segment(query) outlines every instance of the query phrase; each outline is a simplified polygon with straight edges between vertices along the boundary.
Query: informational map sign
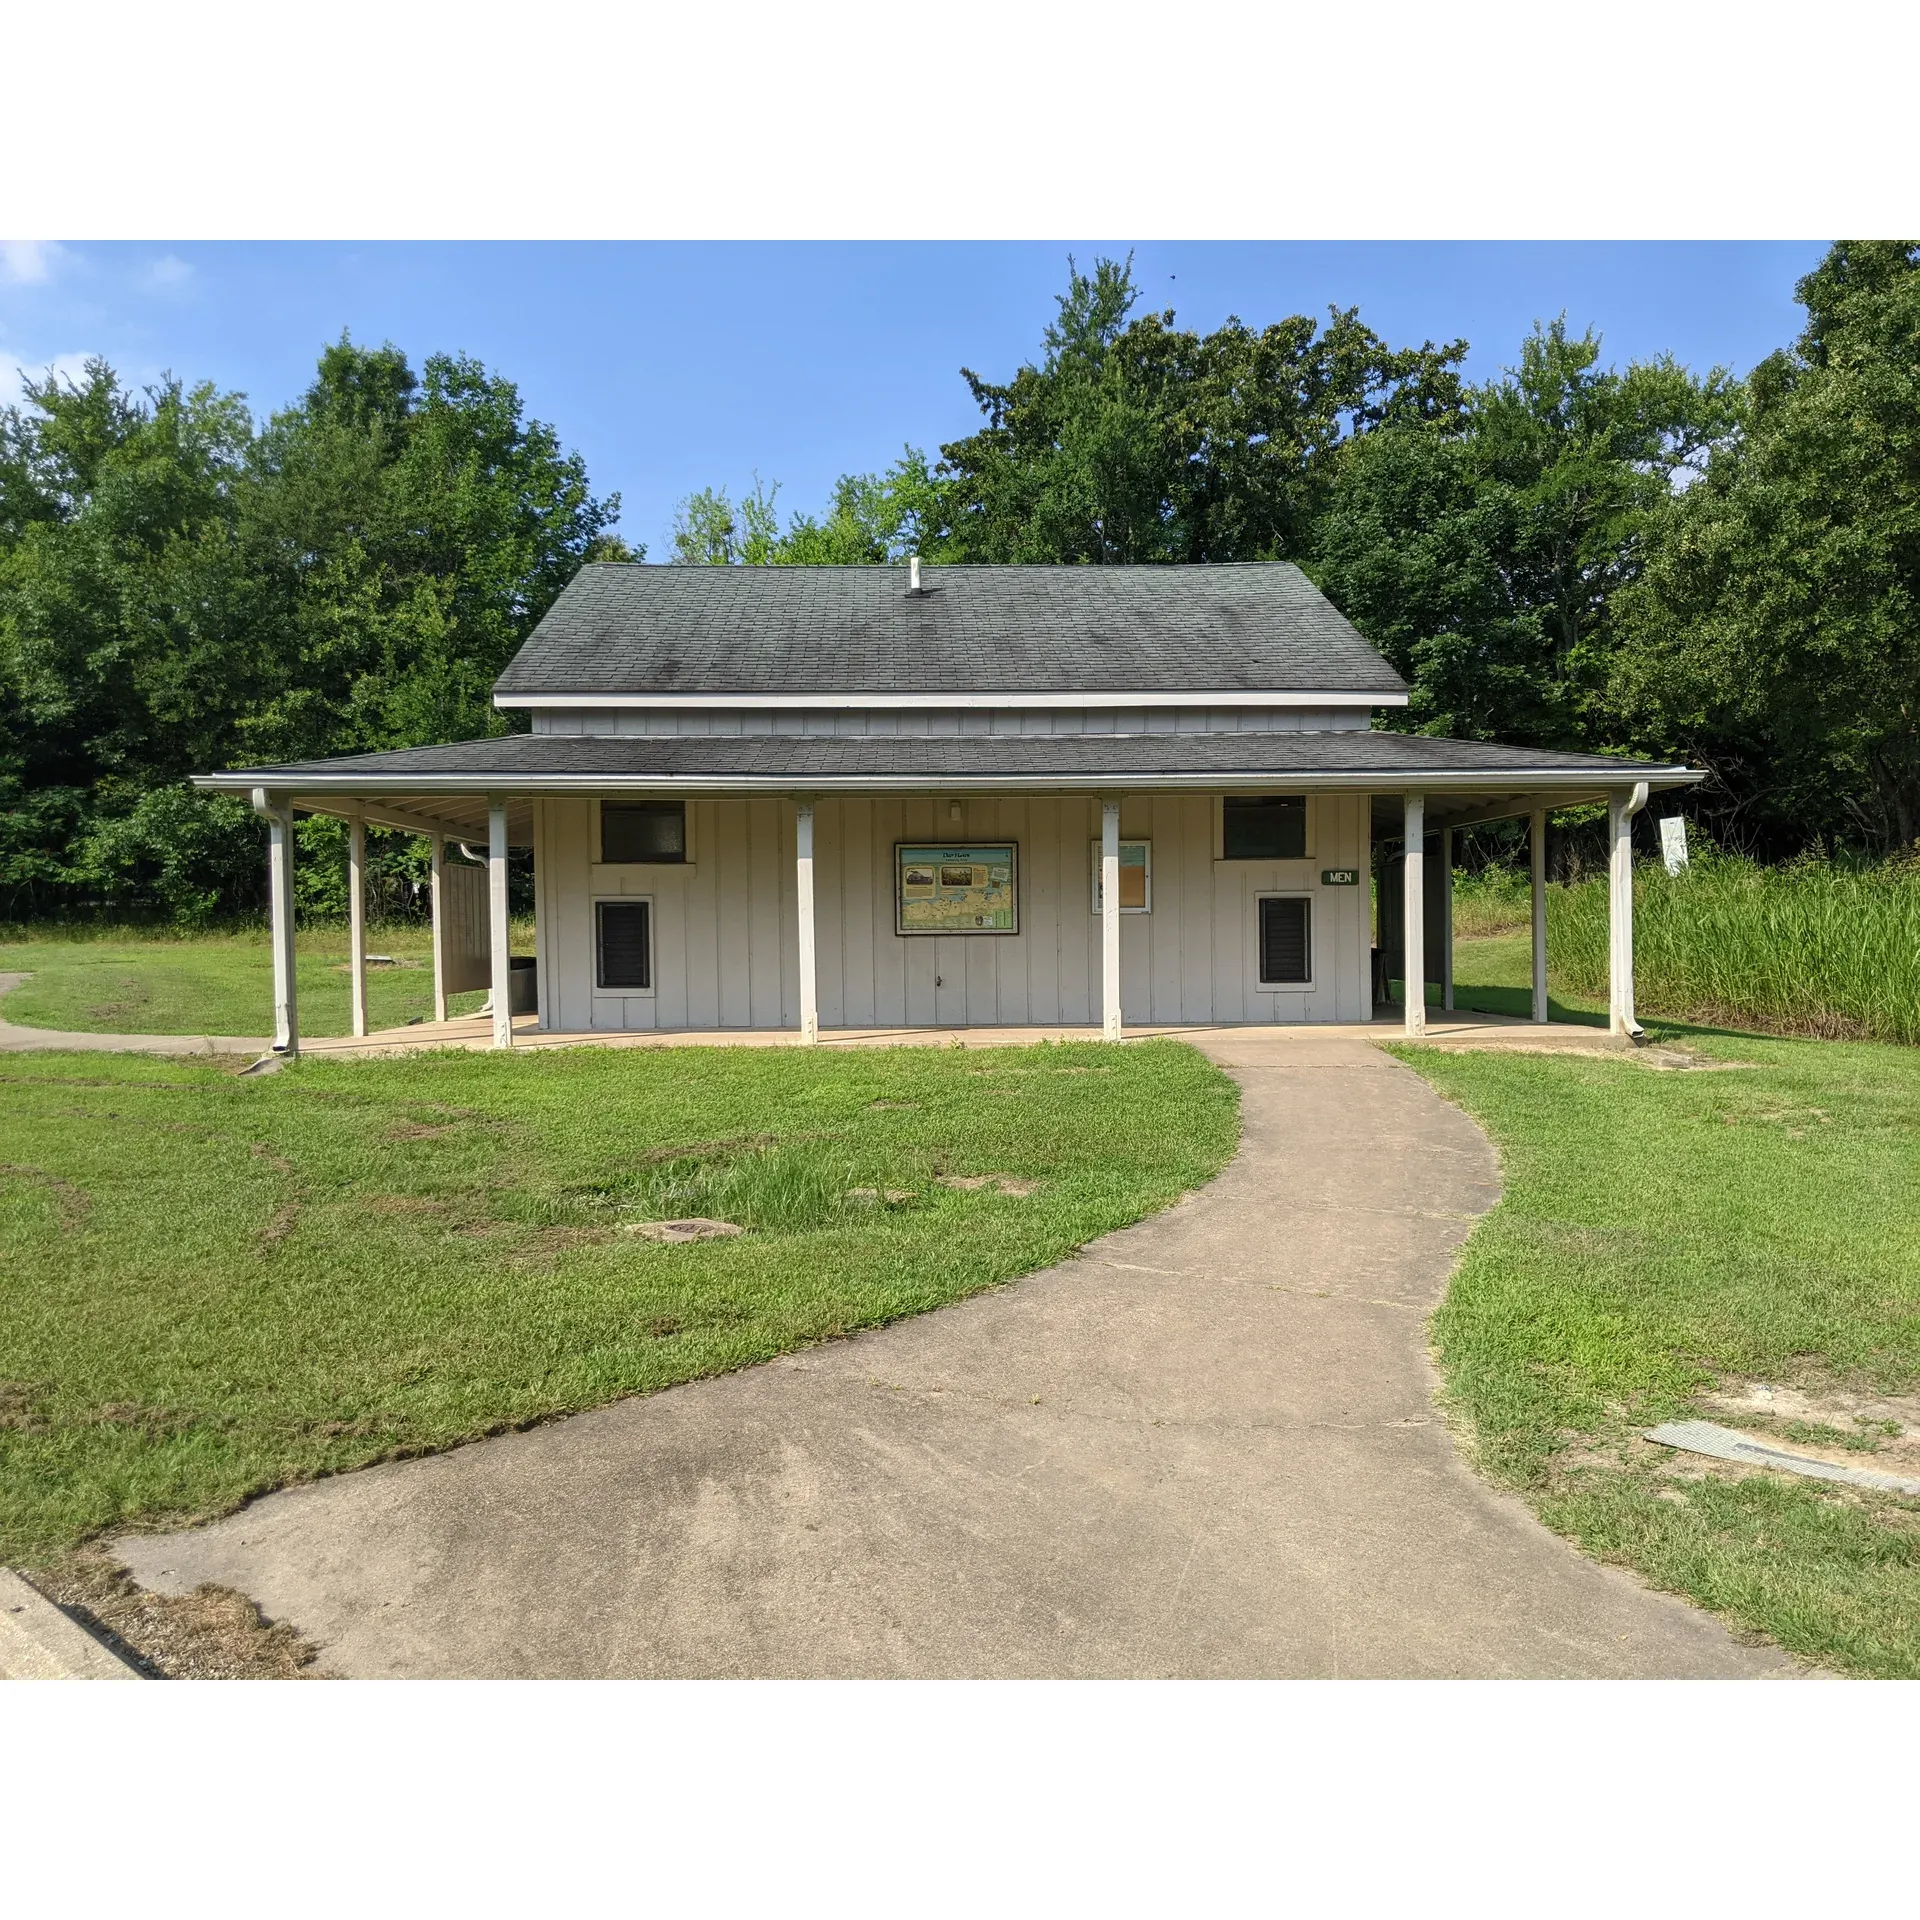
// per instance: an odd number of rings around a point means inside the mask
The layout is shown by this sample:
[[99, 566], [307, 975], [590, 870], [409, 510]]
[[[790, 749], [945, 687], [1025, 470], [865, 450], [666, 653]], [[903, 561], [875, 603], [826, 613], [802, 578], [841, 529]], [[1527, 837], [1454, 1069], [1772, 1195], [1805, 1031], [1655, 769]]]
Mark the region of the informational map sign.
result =
[[1017, 847], [1012, 843], [949, 845], [896, 843], [896, 931], [902, 935], [979, 934], [1013, 934], [1018, 932]]

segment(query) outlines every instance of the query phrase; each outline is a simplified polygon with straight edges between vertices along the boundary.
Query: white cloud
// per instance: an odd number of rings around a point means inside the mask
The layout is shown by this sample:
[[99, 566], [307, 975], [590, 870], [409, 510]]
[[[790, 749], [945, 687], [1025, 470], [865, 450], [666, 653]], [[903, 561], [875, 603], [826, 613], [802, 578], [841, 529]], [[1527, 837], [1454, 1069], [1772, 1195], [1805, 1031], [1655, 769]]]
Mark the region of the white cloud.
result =
[[52, 277], [66, 252], [59, 243], [49, 241], [12, 240], [0, 242], [0, 282], [19, 285], [44, 283]]
[[194, 277], [194, 269], [188, 262], [175, 255], [167, 254], [147, 263], [141, 275], [143, 285], [149, 290], [159, 292], [173, 292], [183, 287]]

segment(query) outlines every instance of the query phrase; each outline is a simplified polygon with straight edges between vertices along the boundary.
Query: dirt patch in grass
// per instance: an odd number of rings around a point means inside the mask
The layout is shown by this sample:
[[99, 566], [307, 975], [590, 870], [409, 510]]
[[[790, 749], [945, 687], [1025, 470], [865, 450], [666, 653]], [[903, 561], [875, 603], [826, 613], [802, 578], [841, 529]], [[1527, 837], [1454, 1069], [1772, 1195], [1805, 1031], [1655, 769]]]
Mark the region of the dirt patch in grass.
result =
[[74, 1184], [36, 1167], [14, 1163], [0, 1164], [0, 1179], [10, 1178], [24, 1181], [40, 1187], [54, 1198], [63, 1230], [74, 1230], [83, 1224], [90, 1209], [90, 1200], [84, 1191]]
[[1872, 1389], [1853, 1389], [1816, 1378], [1796, 1385], [1737, 1378], [1723, 1379], [1718, 1389], [1697, 1396], [1699, 1410], [1720, 1422], [1835, 1465], [1867, 1465], [1879, 1471], [1920, 1476], [1920, 1396], [1881, 1393]]
[[31, 1433], [44, 1431], [49, 1424], [42, 1405], [51, 1389], [47, 1382], [0, 1381], [0, 1431]]
[[979, 1175], [937, 1175], [937, 1184], [955, 1191], [968, 1192], [990, 1191], [1011, 1198], [1029, 1198], [1039, 1191], [1042, 1182], [1005, 1174], [996, 1173]]
[[317, 1664], [317, 1648], [288, 1623], [269, 1622], [251, 1600], [231, 1589], [207, 1584], [184, 1596], [160, 1595], [141, 1588], [104, 1551], [92, 1547], [73, 1553], [53, 1567], [35, 1570], [34, 1585], [153, 1679], [331, 1679]]

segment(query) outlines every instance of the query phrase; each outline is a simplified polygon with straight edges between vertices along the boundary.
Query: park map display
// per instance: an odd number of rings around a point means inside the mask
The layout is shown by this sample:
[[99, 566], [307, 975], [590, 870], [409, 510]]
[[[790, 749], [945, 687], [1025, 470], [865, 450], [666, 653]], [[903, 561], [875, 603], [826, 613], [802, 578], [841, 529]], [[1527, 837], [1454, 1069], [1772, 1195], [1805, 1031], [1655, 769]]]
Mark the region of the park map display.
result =
[[897, 931], [902, 934], [1011, 934], [1017, 932], [1016, 847], [1011, 843], [967, 845], [916, 845], [896, 844]]

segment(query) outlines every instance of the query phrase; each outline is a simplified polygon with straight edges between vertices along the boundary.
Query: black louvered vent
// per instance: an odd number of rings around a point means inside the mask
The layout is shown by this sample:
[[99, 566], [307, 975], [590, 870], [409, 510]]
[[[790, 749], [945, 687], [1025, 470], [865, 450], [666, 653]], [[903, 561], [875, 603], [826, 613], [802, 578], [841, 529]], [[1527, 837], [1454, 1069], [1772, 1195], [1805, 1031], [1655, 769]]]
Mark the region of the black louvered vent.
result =
[[1259, 934], [1260, 977], [1262, 985], [1303, 984], [1310, 981], [1310, 902], [1303, 898], [1262, 897], [1259, 902], [1260, 913]]
[[650, 990], [650, 909], [647, 901], [602, 901], [597, 906], [598, 984], [601, 989]]

